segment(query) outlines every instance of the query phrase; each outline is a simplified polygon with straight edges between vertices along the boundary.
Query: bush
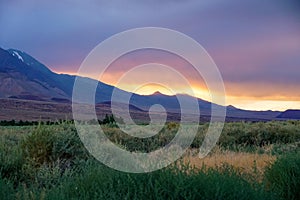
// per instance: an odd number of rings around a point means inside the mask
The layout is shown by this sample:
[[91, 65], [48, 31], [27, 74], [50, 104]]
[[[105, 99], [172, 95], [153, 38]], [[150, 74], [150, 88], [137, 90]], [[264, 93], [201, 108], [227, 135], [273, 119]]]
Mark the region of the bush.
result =
[[3, 180], [0, 176], [0, 199], [2, 200], [6, 200], [13, 199], [14, 195], [14, 190], [13, 185], [6, 180]]
[[31, 164], [35, 167], [39, 167], [43, 165], [51, 165], [57, 163], [61, 163], [62, 167], [66, 168], [70, 166], [74, 160], [79, 159], [83, 159], [87, 158], [88, 154], [86, 150], [81, 142], [79, 137], [77, 134], [73, 125], [68, 125], [62, 124], [58, 126], [52, 126], [40, 125], [31, 132], [21, 143], [21, 148], [24, 154], [25, 159]]
[[14, 141], [16, 139], [12, 136], [9, 137], [11, 138], [4, 137], [2, 136], [0, 140], [0, 178], [6, 178], [14, 182], [18, 182], [20, 177], [18, 176], [21, 174], [22, 166], [24, 162], [24, 161], [21, 149], [19, 148], [18, 143]]
[[223, 147], [230, 148], [236, 146], [244, 147], [248, 148], [249, 147], [261, 147], [272, 144], [283, 144], [296, 143], [300, 141], [300, 123], [295, 121], [282, 122], [278, 121], [274, 121], [270, 122], [259, 122], [253, 123], [247, 122], [243, 122], [225, 123], [224, 128], [219, 140], [218, 144]]
[[291, 199], [291, 200], [295, 199], [300, 199], [300, 153], [298, 152], [299, 153], [294, 153], [283, 156], [276, 160], [274, 164], [266, 170], [265, 175], [267, 188], [273, 191], [279, 197], [283, 199]]

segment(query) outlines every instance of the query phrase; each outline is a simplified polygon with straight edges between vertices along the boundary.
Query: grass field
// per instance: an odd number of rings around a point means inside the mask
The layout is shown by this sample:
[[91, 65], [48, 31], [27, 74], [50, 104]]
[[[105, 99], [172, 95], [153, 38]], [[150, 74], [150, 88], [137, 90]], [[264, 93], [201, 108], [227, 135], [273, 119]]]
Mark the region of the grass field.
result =
[[[195, 139], [190, 148], [183, 157], [171, 166], [154, 172], [141, 174], [131, 174], [117, 171], [107, 167], [95, 160], [86, 150], [80, 140], [72, 123], [64, 122], [58, 125], [12, 126], [0, 126], [0, 199], [300, 199], [300, 121], [276, 121], [252, 123], [243, 122], [226, 123], [222, 134], [217, 145], [208, 156], [203, 159], [197, 158], [198, 151], [207, 129], [208, 124], [202, 124]], [[168, 123], [159, 134], [151, 138], [137, 139], [123, 134], [116, 128], [110, 125], [103, 125], [106, 135], [113, 141], [128, 150], [143, 152], [150, 152], [168, 143], [175, 135], [179, 125], [175, 123]]]
[[237, 172], [246, 176], [248, 175], [253, 178], [257, 181], [262, 181], [266, 168], [272, 165], [276, 159], [276, 156], [268, 154], [263, 154], [243, 152], [222, 151], [214, 153], [208, 156], [201, 160], [197, 155], [184, 157], [184, 161], [194, 167], [202, 170], [205, 168], [209, 169], [213, 168], [216, 169], [221, 168], [225, 165], [229, 165]]

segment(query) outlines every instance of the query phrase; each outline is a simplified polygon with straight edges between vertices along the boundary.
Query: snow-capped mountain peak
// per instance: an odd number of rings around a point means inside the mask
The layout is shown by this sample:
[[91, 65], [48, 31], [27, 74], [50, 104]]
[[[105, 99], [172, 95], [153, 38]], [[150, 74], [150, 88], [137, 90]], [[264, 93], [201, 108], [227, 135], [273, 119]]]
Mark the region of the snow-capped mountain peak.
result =
[[15, 56], [17, 56], [19, 60], [22, 60], [20, 61], [24, 62], [24, 58], [23, 60], [22, 56], [20, 56], [18, 52], [14, 51], [13, 51], [12, 55]]

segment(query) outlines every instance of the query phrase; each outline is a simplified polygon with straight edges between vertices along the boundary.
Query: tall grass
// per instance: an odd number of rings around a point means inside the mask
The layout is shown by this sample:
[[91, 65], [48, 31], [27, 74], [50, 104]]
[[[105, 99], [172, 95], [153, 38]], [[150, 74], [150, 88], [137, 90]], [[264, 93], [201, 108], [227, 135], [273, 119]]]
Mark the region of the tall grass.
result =
[[61, 179], [61, 181], [51, 188], [22, 185], [22, 184], [15, 188], [5, 180], [0, 182], [0, 187], [5, 189], [1, 191], [4, 197], [8, 193], [7, 199], [64, 199], [269, 199], [271, 193], [266, 192], [259, 187], [255, 187], [249, 183], [244, 179], [230, 167], [226, 167], [217, 170], [201, 171], [195, 171], [185, 166], [180, 168], [176, 165], [162, 170], [146, 174], [128, 174], [116, 171], [99, 164], [94, 161], [91, 161], [84, 164], [81, 173], [77, 173]]
[[67, 180], [59, 187], [49, 191], [48, 195], [53, 199], [266, 199], [268, 194], [259, 188], [255, 188], [241, 177], [231, 168], [224, 168], [221, 170], [210, 170], [206, 172], [193, 170], [185, 167], [186, 171], [176, 165], [162, 170], [146, 174], [127, 174], [113, 170], [95, 163], [90, 163], [85, 168], [82, 174]]
[[[212, 155], [206, 159], [214, 158], [220, 165], [213, 166], [206, 160], [201, 168], [195, 168], [183, 161], [158, 171], [144, 174], [129, 174], [113, 170], [101, 164], [90, 156], [82, 144], [76, 132], [74, 125], [66, 123], [62, 123], [58, 125], [38, 125], [30, 127], [0, 127], [0, 199], [282, 199], [286, 198], [293, 199], [299, 199], [299, 182], [300, 178], [299, 147], [300, 122], [289, 122], [247, 123], [227, 123], [218, 145], [221, 152], [214, 151]], [[144, 139], [135, 139], [124, 134], [115, 128], [103, 126], [104, 131], [111, 140], [133, 151], [142, 151], [147, 152], [160, 147], [172, 139], [178, 128], [178, 124], [172, 123], [166, 125], [156, 137]], [[199, 147], [204, 136], [205, 131], [208, 125], [204, 124], [199, 129], [198, 134], [191, 147]], [[241, 169], [247, 167], [255, 179], [249, 179], [249, 173], [244, 173]], [[263, 160], [270, 158], [269, 166], [264, 164]], [[278, 160], [270, 154], [280, 155]], [[255, 173], [260, 173], [260, 178], [255, 177]], [[286, 152], [294, 152], [285, 157]], [[236, 153], [232, 151], [240, 151]]]
[[242, 152], [223, 151], [215, 152], [202, 159], [199, 158], [198, 155], [189, 155], [184, 157], [185, 162], [188, 163], [196, 168], [201, 169], [204, 167], [207, 168], [212, 168], [216, 169], [221, 167], [227, 165], [231, 166], [234, 170], [242, 175], [249, 180], [253, 180], [259, 182], [263, 180], [265, 169], [273, 164], [276, 159], [276, 157], [272, 155], [268, 154], [262, 154]]

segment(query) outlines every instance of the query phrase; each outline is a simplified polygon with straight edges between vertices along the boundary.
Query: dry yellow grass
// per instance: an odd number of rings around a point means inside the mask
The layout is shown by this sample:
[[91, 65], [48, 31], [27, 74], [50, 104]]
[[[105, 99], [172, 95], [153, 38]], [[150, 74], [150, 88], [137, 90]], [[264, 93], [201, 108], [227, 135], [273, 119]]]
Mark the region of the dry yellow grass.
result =
[[242, 174], [246, 174], [250, 175], [257, 180], [261, 180], [265, 171], [266, 167], [273, 163], [276, 159], [276, 157], [268, 154], [247, 153], [243, 152], [234, 152], [228, 151], [218, 152], [218, 151], [213, 153], [213, 154], [201, 159], [196, 155], [187, 155], [184, 159], [184, 161], [190, 163], [190, 165], [196, 168], [200, 169], [204, 166], [207, 168], [219, 168], [225, 165], [229, 165]]

